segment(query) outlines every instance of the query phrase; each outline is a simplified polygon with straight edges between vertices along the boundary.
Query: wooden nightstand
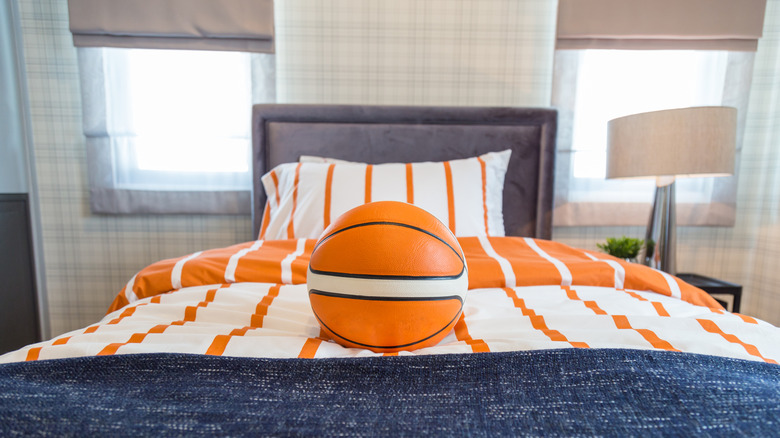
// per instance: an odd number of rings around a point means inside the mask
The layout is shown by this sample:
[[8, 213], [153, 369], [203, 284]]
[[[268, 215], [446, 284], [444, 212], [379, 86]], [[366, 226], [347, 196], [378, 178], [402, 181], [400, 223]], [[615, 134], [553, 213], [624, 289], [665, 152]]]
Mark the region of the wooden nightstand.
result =
[[[681, 279], [686, 282], [703, 290], [713, 296], [717, 301], [731, 312], [738, 313], [740, 308], [742, 289], [741, 285], [736, 284], [713, 278], [697, 274], [689, 273], [676, 274]], [[728, 303], [717, 297], [717, 295], [730, 295], [732, 298], [732, 304], [731, 309], [728, 309]]]

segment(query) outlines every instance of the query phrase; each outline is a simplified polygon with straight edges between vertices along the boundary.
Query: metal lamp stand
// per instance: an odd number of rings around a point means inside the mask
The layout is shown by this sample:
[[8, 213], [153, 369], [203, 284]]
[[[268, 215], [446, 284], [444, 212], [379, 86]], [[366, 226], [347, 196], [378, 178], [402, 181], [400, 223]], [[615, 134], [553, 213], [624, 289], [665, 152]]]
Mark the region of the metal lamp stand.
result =
[[670, 183], [659, 178], [656, 189], [655, 198], [646, 233], [645, 242], [639, 254], [639, 260], [646, 265], [673, 275], [676, 275], [676, 221], [675, 198], [675, 185], [673, 177]]

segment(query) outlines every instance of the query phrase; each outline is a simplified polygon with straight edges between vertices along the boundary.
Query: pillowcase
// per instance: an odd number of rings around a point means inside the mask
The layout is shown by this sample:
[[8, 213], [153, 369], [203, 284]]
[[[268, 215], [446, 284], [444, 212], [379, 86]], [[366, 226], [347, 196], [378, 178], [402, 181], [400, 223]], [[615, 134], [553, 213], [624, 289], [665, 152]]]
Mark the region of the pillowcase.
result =
[[306, 162], [329, 163], [341, 163], [364, 164], [366, 163], [361, 163], [344, 160], [340, 159], [325, 157], [305, 155], [300, 155], [298, 162]]
[[503, 208], [503, 187], [511, 150], [492, 152], [477, 157], [439, 162], [368, 164], [318, 158], [314, 161], [280, 164], [261, 178], [268, 199], [266, 205], [259, 238], [267, 240], [297, 238], [317, 239], [335, 218], [353, 208], [369, 202], [391, 200], [411, 203], [428, 211], [448, 226], [456, 236], [504, 236]]

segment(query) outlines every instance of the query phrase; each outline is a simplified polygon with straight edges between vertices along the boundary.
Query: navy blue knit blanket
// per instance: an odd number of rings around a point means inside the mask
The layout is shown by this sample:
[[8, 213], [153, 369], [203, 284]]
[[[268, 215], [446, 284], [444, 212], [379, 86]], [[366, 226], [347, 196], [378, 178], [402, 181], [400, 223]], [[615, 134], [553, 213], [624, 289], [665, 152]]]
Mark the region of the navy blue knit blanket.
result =
[[119, 355], [0, 365], [0, 435], [104, 436], [131, 435], [191, 436], [195, 435], [306, 436], [341, 435], [402, 436], [601, 435], [605, 436], [668, 435], [777, 436], [780, 432], [780, 366], [711, 356], [666, 352], [610, 349], [565, 349], [527, 352], [335, 359], [256, 359], [174, 354]]

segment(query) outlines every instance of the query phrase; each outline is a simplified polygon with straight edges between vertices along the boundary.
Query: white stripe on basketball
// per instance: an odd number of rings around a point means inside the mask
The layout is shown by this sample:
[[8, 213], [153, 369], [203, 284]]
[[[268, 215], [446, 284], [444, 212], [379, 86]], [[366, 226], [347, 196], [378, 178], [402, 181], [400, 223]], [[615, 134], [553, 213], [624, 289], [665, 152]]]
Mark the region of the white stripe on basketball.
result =
[[264, 240], [256, 240], [249, 248], [245, 248], [230, 257], [225, 273], [224, 278], [227, 283], [235, 283], [235, 273], [239, 260], [244, 256], [250, 252], [258, 250], [263, 244]]
[[478, 239], [482, 247], [489, 256], [497, 261], [505, 277], [506, 287], [516, 287], [516, 278], [510, 262], [505, 258], [499, 255], [494, 249], [486, 236], [478, 236]]
[[572, 276], [566, 265], [559, 260], [551, 256], [541, 249], [532, 238], [528, 238], [524, 238], [524, 239], [531, 249], [535, 251], [539, 255], [553, 264], [559, 272], [562, 278], [561, 283], [562, 286], [571, 286], [572, 282]]
[[175, 264], [171, 274], [171, 283], [174, 290], [182, 288], [181, 279], [182, 271], [185, 263], [201, 255], [203, 251], [198, 251], [180, 260]]
[[310, 290], [313, 286], [319, 291], [361, 297], [392, 297], [415, 298], [432, 298], [452, 296], [456, 295], [462, 297], [468, 286], [468, 276], [465, 269], [459, 277], [452, 279], [447, 278], [437, 279], [382, 279], [346, 277], [324, 274], [318, 274], [309, 270], [307, 280]]
[[293, 261], [304, 253], [305, 247], [306, 239], [298, 239], [296, 249], [295, 251], [287, 255], [281, 263], [281, 282], [284, 284], [292, 284], [292, 272], [291, 265]]

